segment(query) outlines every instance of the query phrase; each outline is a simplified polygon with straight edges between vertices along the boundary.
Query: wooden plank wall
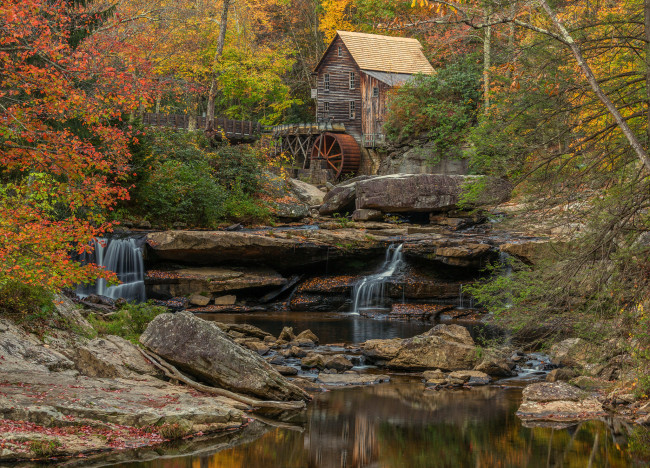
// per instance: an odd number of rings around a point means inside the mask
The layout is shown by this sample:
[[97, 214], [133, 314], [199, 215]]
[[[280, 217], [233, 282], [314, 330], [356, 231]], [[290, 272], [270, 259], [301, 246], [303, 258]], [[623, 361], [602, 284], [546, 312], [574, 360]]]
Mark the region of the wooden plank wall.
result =
[[[341, 39], [337, 38], [326, 54], [318, 71], [317, 83], [318, 93], [317, 121], [331, 121], [335, 123], [344, 123], [347, 132], [360, 142], [362, 134], [362, 117], [361, 72]], [[356, 72], [356, 86], [354, 90], [349, 90], [349, 72]], [[349, 101], [355, 101], [356, 117], [352, 121], [349, 117]], [[329, 92], [325, 92], [324, 76], [327, 72], [330, 76], [330, 87]], [[342, 47], [342, 57], [338, 57], [338, 47]], [[325, 102], [329, 102], [329, 112], [325, 112]]]
[[[362, 74], [361, 84], [363, 105], [362, 124], [362, 130], [364, 138], [365, 146], [375, 146], [379, 135], [383, 136], [383, 126], [386, 114], [386, 99], [390, 86], [366, 74]], [[374, 97], [374, 88], [379, 88], [379, 96]]]

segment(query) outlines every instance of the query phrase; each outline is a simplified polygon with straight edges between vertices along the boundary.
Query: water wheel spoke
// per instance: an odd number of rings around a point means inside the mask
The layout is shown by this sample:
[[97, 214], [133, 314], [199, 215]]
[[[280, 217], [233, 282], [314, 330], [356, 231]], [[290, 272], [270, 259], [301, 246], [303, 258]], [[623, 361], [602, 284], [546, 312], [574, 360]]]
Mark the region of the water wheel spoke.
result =
[[328, 159], [327, 158], [327, 162], [336, 172], [337, 170], [337, 174], [340, 170], [341, 169], [334, 164]]
[[328, 159], [332, 160], [337, 159], [341, 159], [342, 155], [342, 153], [336, 153], [338, 154], [330, 155], [329, 154]]
[[337, 142], [338, 141], [334, 138], [332, 138], [332, 142], [328, 149], [327, 148], [327, 153], [329, 154], [334, 146]]

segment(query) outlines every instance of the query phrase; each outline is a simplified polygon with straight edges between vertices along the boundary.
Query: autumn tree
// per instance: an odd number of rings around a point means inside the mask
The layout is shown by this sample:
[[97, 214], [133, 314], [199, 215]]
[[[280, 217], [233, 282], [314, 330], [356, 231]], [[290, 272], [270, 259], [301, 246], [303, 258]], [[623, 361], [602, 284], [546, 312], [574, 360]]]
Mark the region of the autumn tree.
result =
[[106, 12], [93, 11], [89, 2], [58, 0], [6, 0], [0, 7], [0, 112], [0, 286], [14, 281], [52, 290], [77, 283], [111, 275], [95, 265], [82, 265], [71, 258], [71, 253], [89, 249], [88, 242], [112, 227], [105, 217], [118, 200], [128, 198], [127, 188], [119, 184], [129, 172], [129, 144], [135, 138], [129, 127], [121, 120], [124, 115], [147, 101], [147, 82], [133, 79], [134, 64], [111, 57], [111, 50], [88, 34], [98, 29]]

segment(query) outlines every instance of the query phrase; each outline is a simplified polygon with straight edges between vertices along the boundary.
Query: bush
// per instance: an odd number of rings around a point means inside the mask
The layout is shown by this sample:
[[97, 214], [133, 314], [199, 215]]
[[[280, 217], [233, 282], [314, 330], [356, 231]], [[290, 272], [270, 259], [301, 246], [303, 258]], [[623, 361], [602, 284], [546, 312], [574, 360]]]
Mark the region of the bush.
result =
[[[211, 147], [203, 132], [180, 132], [163, 129], [151, 129], [147, 134], [147, 143], [142, 145], [152, 151], [149, 157], [140, 156], [137, 163], [140, 178], [135, 180], [136, 186], [132, 203], [128, 206], [129, 210], [167, 227], [179, 222], [198, 227], [213, 227], [224, 220], [247, 222], [255, 222], [269, 220], [270, 212], [257, 198], [262, 191], [265, 162], [260, 152], [251, 146], [223, 144], [215, 148]], [[123, 209], [119, 211], [119, 219], [130, 219], [130, 214]]]
[[141, 185], [137, 191], [136, 197], [139, 205], [139, 209], [152, 219], [159, 223], [170, 225], [176, 222], [182, 222], [196, 226], [213, 226], [221, 219], [223, 212], [223, 205], [227, 198], [226, 190], [217, 184], [211, 176], [211, 167], [205, 162], [198, 161], [188, 165], [172, 159], [161, 164]]
[[471, 57], [466, 58], [452, 64], [433, 75], [419, 75], [391, 94], [388, 104], [388, 112], [385, 127], [386, 135], [389, 141], [400, 143], [418, 138], [425, 138], [433, 144], [435, 149], [444, 151], [463, 142], [468, 127], [476, 123], [476, 116], [479, 102], [480, 74], [478, 67]]
[[52, 293], [40, 288], [13, 281], [4, 281], [0, 279], [0, 314], [24, 316], [41, 316], [45, 317], [54, 312], [55, 308]]
[[116, 335], [136, 343], [139, 337], [145, 330], [148, 324], [159, 314], [166, 312], [165, 307], [155, 306], [150, 302], [138, 304], [127, 303], [119, 310], [107, 320], [99, 318], [92, 313], [89, 317], [89, 321], [100, 335]]

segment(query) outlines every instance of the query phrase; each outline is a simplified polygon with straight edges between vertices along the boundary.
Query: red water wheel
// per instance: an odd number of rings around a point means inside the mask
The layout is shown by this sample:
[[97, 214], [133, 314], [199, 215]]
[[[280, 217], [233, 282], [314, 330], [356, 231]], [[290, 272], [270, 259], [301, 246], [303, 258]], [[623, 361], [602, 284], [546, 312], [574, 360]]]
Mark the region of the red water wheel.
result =
[[316, 163], [320, 160], [322, 169], [329, 169], [333, 171], [336, 180], [342, 175], [358, 172], [361, 159], [360, 147], [356, 141], [351, 135], [340, 133], [322, 133], [316, 140], [311, 152], [311, 160], [312, 164]]

